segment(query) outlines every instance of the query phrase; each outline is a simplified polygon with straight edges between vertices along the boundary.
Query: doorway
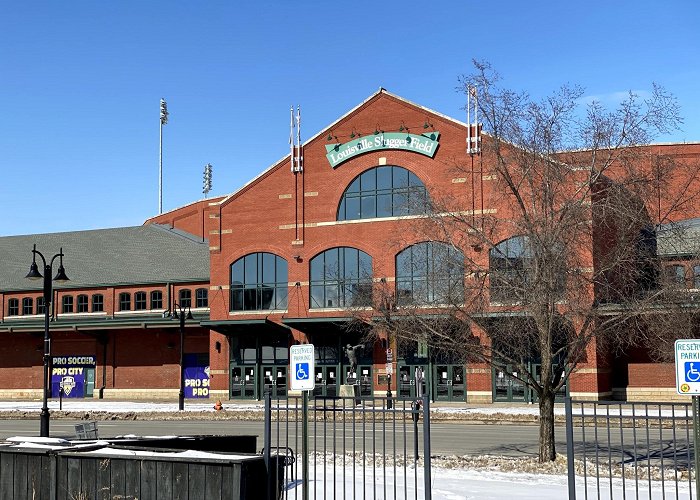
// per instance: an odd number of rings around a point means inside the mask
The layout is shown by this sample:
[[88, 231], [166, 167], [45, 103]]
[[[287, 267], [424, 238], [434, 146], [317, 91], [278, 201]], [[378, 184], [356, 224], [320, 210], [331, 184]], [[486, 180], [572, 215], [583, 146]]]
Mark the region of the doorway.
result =
[[313, 396], [328, 397], [337, 397], [338, 393], [338, 365], [317, 365], [315, 368], [315, 386], [313, 392]]
[[256, 383], [257, 381], [255, 365], [247, 365], [241, 366], [237, 365], [233, 365], [231, 369], [231, 379], [230, 383], [231, 397], [233, 399], [237, 398], [244, 399], [255, 399], [257, 395], [256, 392]]
[[434, 391], [433, 396], [435, 401], [465, 401], [466, 393], [466, 385], [464, 365], [452, 364], [435, 364], [433, 376], [434, 384]]

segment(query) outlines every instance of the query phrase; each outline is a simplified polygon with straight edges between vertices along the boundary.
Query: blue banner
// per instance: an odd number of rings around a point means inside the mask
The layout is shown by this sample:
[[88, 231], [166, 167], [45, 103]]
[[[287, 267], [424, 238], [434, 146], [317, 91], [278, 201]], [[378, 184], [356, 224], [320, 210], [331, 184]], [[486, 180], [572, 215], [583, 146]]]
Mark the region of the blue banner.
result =
[[205, 366], [197, 365], [198, 355], [185, 355], [184, 364], [184, 376], [185, 380], [184, 394], [185, 398], [209, 398], [209, 366]]

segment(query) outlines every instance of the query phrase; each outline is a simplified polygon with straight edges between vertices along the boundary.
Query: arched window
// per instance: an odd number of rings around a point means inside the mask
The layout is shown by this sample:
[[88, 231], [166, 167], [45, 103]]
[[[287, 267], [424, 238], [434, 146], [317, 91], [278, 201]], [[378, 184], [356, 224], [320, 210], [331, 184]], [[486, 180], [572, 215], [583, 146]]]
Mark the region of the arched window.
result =
[[14, 316], [19, 315], [19, 299], [13, 298], [8, 300], [8, 316]]
[[162, 309], [163, 307], [163, 295], [162, 291], [158, 290], [154, 290], [156, 291], [151, 291], [150, 295], [151, 303], [151, 309]]
[[397, 166], [379, 166], [366, 171], [354, 179], [343, 194], [339, 206], [337, 220], [349, 220], [384, 217], [421, 214], [426, 212], [427, 191], [422, 181], [413, 173], [404, 168]]
[[460, 303], [464, 301], [464, 256], [461, 251], [445, 243], [439, 242], [424, 242], [410, 246], [399, 253], [396, 258], [396, 279], [397, 305], [416, 304], [449, 304]]
[[25, 315], [32, 315], [34, 314], [33, 307], [33, 299], [28, 297], [26, 297], [22, 299], [22, 314]]
[[340, 307], [363, 306], [371, 304], [372, 281], [372, 258], [366, 253], [354, 248], [346, 247], [337, 247], [325, 251], [315, 256], [310, 263], [310, 276], [311, 308], [331, 308]]
[[80, 313], [85, 313], [89, 312], [89, 305], [88, 296], [83, 294], [81, 294], [77, 296], [77, 312]]
[[205, 288], [196, 289], [196, 308], [204, 308], [208, 307], [208, 290]]
[[102, 294], [93, 294], [92, 297], [92, 312], [103, 312], [104, 310], [104, 298]]
[[192, 295], [190, 289], [180, 289], [179, 292], [179, 298], [178, 305], [183, 308], [187, 307], [191, 307], [192, 301]]
[[253, 253], [239, 259], [231, 265], [231, 290], [230, 311], [257, 310], [283, 310], [287, 308], [288, 283], [288, 266], [286, 260], [271, 253]]
[[73, 296], [67, 295], [62, 297], [62, 312], [65, 313], [73, 313], [74, 309], [74, 301]]
[[131, 310], [131, 298], [130, 294], [126, 292], [123, 292], [119, 294], [119, 311], [127, 311]]
[[134, 294], [134, 310], [147, 310], [147, 293], [143, 291], [139, 291]]

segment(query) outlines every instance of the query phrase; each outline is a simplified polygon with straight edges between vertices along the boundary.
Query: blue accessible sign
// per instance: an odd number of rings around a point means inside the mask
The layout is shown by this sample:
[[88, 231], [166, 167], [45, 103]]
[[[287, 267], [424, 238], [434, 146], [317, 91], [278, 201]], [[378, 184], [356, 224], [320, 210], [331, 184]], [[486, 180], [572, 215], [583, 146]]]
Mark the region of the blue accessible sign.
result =
[[675, 345], [676, 390], [678, 394], [695, 396], [700, 394], [700, 339], [690, 339], [686, 340], [676, 340]]
[[303, 344], [290, 347], [290, 366], [292, 374], [291, 381], [291, 389], [296, 390], [309, 391], [314, 389], [315, 382], [313, 375], [315, 368], [315, 353], [313, 344]]

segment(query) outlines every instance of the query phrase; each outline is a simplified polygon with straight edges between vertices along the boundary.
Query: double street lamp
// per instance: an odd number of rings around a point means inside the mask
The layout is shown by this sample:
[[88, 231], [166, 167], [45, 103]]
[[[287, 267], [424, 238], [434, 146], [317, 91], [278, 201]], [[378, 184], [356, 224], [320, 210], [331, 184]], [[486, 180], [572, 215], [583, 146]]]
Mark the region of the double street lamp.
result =
[[[35, 244], [32, 251], [33, 255], [33, 260], [26, 278], [33, 280], [43, 279], [44, 319], [44, 344], [43, 367], [44, 371], [43, 376], [43, 401], [40, 419], [40, 437], [49, 437], [49, 422], [50, 416], [48, 408], [48, 393], [50, 389], [49, 378], [49, 363], [51, 354], [49, 324], [49, 313], [52, 300], [52, 267], [56, 258], [59, 258], [59, 267], [56, 275], [53, 280], [59, 283], [63, 283], [69, 280], [65, 272], [62, 261], [64, 255], [61, 248], [59, 252], [52, 257], [48, 264], [43, 254], [36, 250]], [[35, 260], [37, 255], [41, 258], [44, 269], [44, 274], [42, 275]]]
[[190, 306], [182, 306], [175, 301], [171, 318], [179, 320], [180, 348], [179, 354], [180, 358], [179, 364], [180, 368], [179, 393], [178, 398], [178, 408], [180, 411], [184, 410], [184, 387], [185, 383], [184, 370], [184, 335], [185, 321], [194, 319], [192, 315]]

